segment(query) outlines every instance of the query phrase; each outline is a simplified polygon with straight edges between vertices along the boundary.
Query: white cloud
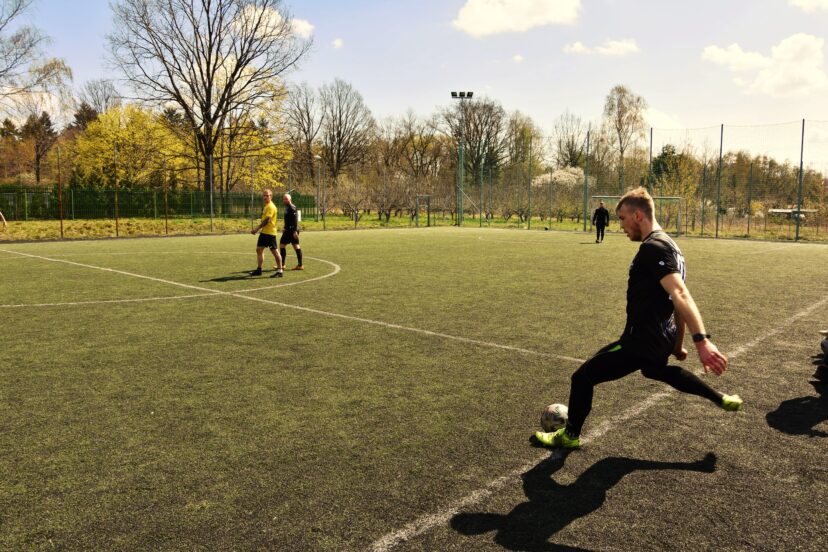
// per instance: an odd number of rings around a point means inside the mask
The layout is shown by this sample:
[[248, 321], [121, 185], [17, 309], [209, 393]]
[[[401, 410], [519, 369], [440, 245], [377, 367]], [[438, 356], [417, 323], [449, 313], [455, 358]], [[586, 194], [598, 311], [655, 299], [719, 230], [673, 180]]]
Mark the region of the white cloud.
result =
[[518, 54], [517, 54], [512, 57], [513, 61], [518, 64], [523, 62], [524, 61], [524, 57], [522, 55]]
[[648, 126], [652, 128], [665, 129], [683, 129], [687, 127], [681, 120], [665, 112], [652, 108], [647, 108], [644, 113], [644, 118], [647, 122]]
[[756, 52], [746, 52], [737, 44], [732, 44], [724, 48], [712, 45], [706, 47], [703, 51], [702, 58], [717, 64], [726, 66], [732, 71], [737, 72], [741, 72], [762, 69], [771, 65], [772, 60]]
[[467, 0], [452, 23], [454, 27], [476, 38], [507, 32], [524, 32], [536, 27], [553, 24], [572, 25], [577, 21], [582, 0]]
[[735, 84], [750, 94], [762, 94], [774, 97], [806, 96], [824, 90], [828, 90], [828, 75], [825, 70], [824, 57], [824, 39], [804, 33], [797, 33], [783, 40], [771, 48], [771, 56], [766, 56], [760, 53], [744, 51], [737, 43], [724, 48], [709, 46], [704, 49], [701, 58], [726, 67], [736, 74], [733, 80]]
[[295, 18], [291, 21], [293, 33], [298, 36], [305, 39], [310, 38], [313, 33], [314, 27], [309, 21]]
[[591, 49], [583, 45], [579, 40], [574, 43], [565, 45], [563, 50], [565, 53], [578, 54], [587, 54], [592, 53]]
[[610, 56], [622, 56], [633, 53], [639, 52], [640, 50], [634, 39], [625, 39], [621, 40], [608, 40], [601, 46], [596, 47], [595, 50], [598, 54]]
[[811, 13], [820, 10], [824, 10], [828, 11], [828, 0], [788, 0], [788, 4], [792, 6], [797, 7], [801, 9], [807, 13]]
[[[257, 26], [257, 34], [264, 36], [271, 37], [280, 33], [286, 22], [279, 11], [275, 9], [267, 7], [259, 7], [251, 5], [247, 5], [236, 17], [234, 23], [239, 30], [252, 29]], [[291, 32], [297, 37], [305, 39], [309, 38], [312, 34], [314, 27], [309, 21], [301, 19], [293, 19], [288, 22], [290, 32]]]
[[344, 42], [341, 38], [337, 38], [331, 43], [333, 47], [333, 48], [338, 49], [342, 48], [344, 44]]
[[623, 39], [621, 40], [606, 40], [602, 45], [594, 47], [588, 47], [579, 41], [565, 45], [563, 51], [570, 54], [581, 54], [583, 55], [594, 54], [619, 57], [634, 53], [640, 52], [640, 49], [634, 39]]

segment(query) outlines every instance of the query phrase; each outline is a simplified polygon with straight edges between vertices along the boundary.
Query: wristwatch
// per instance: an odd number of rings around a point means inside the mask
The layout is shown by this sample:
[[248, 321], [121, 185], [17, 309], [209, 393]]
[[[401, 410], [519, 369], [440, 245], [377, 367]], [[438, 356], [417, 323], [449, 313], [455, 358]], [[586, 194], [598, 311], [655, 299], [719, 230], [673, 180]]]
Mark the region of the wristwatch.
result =
[[707, 334], [697, 333], [692, 335], [692, 340], [697, 343], [705, 340], [711, 338], [710, 334]]

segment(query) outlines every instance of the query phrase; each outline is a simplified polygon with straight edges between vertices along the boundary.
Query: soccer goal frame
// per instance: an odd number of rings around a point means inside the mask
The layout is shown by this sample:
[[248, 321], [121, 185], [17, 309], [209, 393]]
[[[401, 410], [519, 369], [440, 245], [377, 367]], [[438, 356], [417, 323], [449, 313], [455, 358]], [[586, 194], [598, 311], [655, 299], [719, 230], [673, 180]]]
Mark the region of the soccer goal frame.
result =
[[[670, 209], [670, 204], [675, 205], [675, 235], [682, 235], [682, 225], [687, 220], [686, 203], [685, 198], [678, 196], [653, 196], [655, 208], [655, 217], [660, 223], [662, 220], [662, 215]], [[592, 220], [592, 214], [597, 206], [599, 201], [604, 201], [607, 209], [610, 213], [610, 219], [617, 221], [617, 217], [615, 217], [615, 206], [622, 196], [618, 195], [595, 195], [591, 197], [591, 206], [588, 214], [590, 222], [590, 229], [593, 229]], [[673, 221], [670, 221], [671, 227]]]
[[417, 195], [415, 198], [415, 226], [418, 227], [420, 226], [420, 209], [421, 204], [425, 204], [426, 214], [426, 226], [429, 227], [431, 226], [431, 195]]

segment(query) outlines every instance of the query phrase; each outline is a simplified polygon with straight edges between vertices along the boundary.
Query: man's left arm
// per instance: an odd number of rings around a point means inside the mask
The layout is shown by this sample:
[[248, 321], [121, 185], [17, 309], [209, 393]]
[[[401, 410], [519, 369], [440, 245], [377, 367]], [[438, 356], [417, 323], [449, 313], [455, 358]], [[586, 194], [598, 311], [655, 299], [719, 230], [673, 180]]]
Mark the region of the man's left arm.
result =
[[[697, 334], [706, 335], [704, 324], [696, 304], [679, 273], [671, 273], [661, 278], [660, 283], [665, 290], [670, 296], [679, 321], [689, 329], [691, 334]], [[706, 371], [710, 370], [720, 376], [727, 368], [728, 360], [707, 337], [699, 341], [694, 341], [699, 357]]]

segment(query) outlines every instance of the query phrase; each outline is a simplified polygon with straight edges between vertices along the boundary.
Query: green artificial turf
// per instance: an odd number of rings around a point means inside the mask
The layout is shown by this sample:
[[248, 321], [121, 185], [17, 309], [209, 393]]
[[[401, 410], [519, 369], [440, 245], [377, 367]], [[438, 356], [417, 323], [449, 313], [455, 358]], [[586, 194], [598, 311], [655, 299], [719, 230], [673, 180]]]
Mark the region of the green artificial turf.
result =
[[[239, 550], [364, 550], [377, 539], [546, 457], [526, 441], [544, 404], [567, 401], [569, 377], [578, 364], [623, 329], [627, 268], [638, 246], [615, 234], [598, 246], [588, 234], [464, 228], [302, 233], [306, 269], [273, 280], [269, 255], [262, 278], [245, 275], [255, 264], [255, 237], [245, 235], [67, 242], [0, 244], [0, 549]], [[398, 547], [413, 550], [525, 549], [538, 539], [593, 549], [798, 547], [797, 534], [821, 544], [817, 521], [826, 503], [825, 438], [789, 435], [770, 427], [764, 418], [784, 401], [814, 393], [807, 381], [821, 326], [828, 326], [825, 275], [828, 246], [679, 238], [688, 263], [688, 284], [717, 343], [724, 352], [736, 352], [730, 370], [714, 384], [746, 398], [746, 412], [728, 416], [698, 398], [670, 394], [630, 421], [612, 420], [665, 388], [636, 375], [599, 387], [585, 436], [606, 422], [613, 427], [560, 465], [541, 464], [541, 477], [564, 486], [540, 500], [515, 476], [469, 512], [496, 512], [524, 532], [500, 529], [469, 536], [446, 522]], [[775, 504], [772, 527], [759, 523], [761, 504]], [[704, 472], [696, 463], [715, 453], [715, 471]], [[772, 546], [766, 541], [780, 525], [786, 528]], [[800, 503], [815, 495], [823, 505]], [[297, 264], [291, 249], [286, 266]], [[699, 368], [692, 351], [688, 366]]]

